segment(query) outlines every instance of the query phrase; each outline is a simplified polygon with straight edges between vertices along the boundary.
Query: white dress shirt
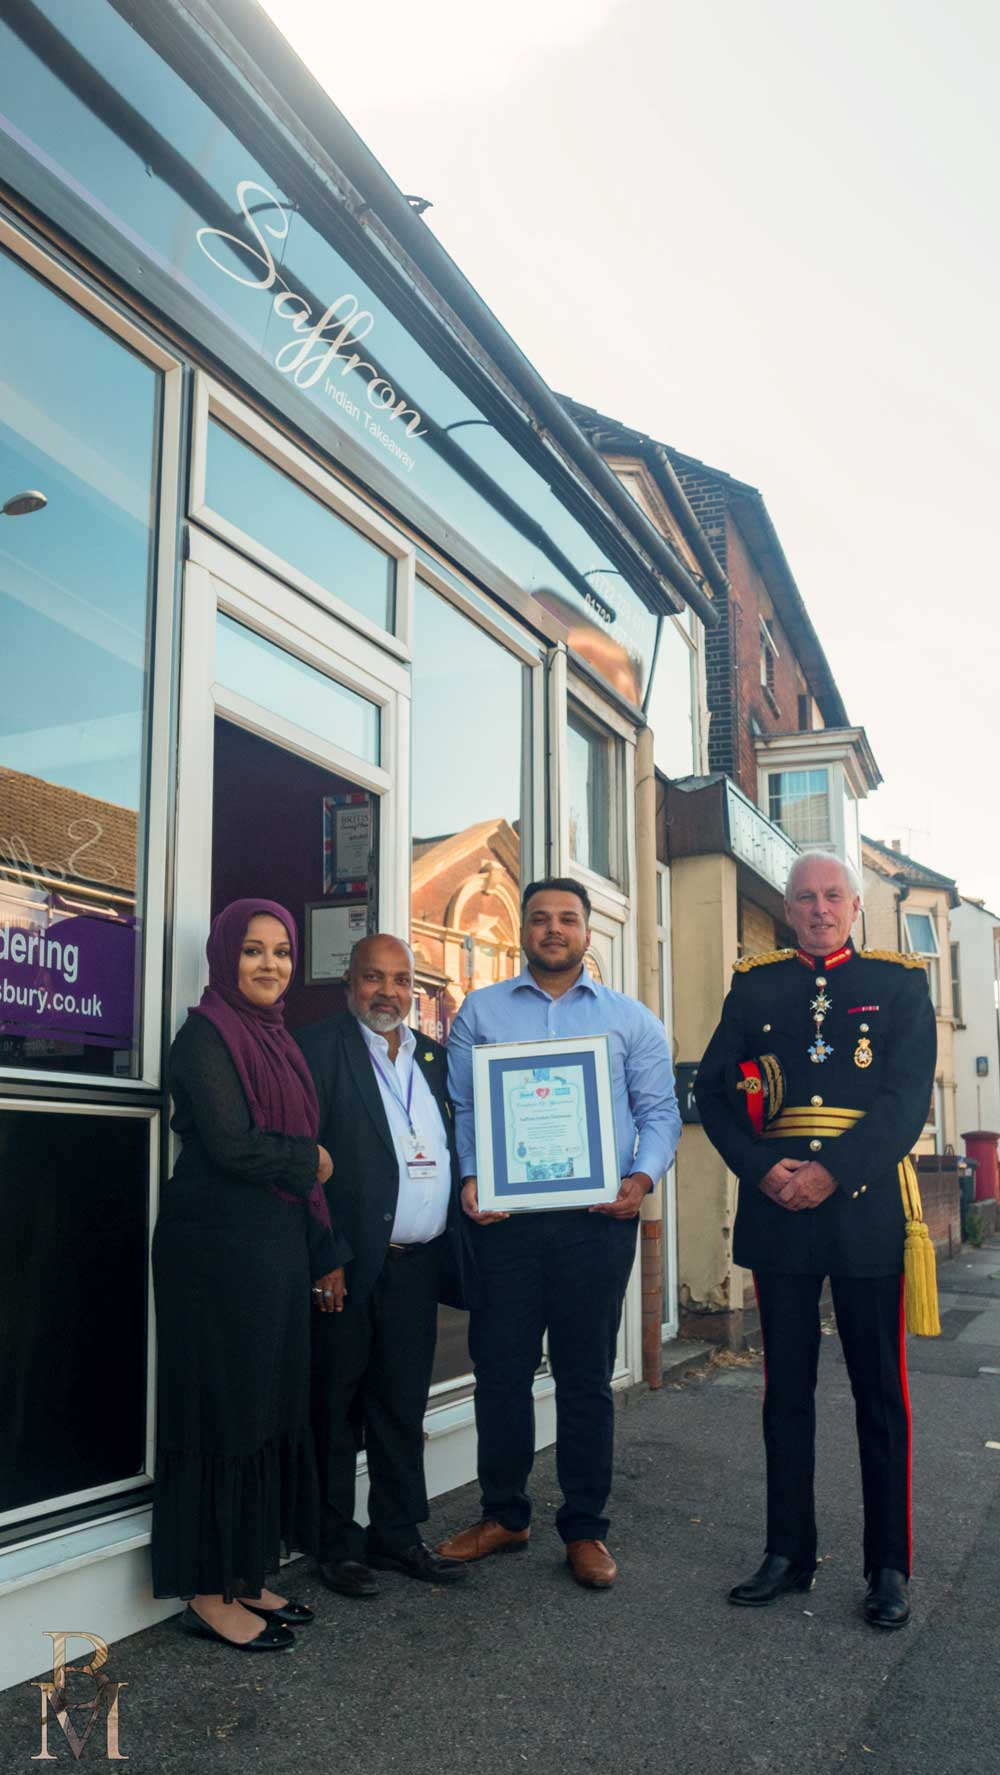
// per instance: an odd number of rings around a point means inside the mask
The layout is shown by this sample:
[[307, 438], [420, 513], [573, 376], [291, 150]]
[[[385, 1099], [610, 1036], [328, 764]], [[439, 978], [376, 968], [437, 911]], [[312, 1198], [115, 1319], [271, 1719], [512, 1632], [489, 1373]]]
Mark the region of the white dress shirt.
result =
[[[373, 1071], [396, 1152], [399, 1174], [399, 1193], [390, 1242], [401, 1244], [427, 1243], [445, 1230], [451, 1187], [451, 1164], [444, 1122], [433, 1093], [415, 1059], [416, 1039], [412, 1029], [402, 1025], [396, 1059], [390, 1059], [387, 1040], [358, 1019], [358, 1025], [373, 1062]], [[424, 1162], [418, 1169], [425, 1175], [414, 1175], [409, 1166], [415, 1154], [411, 1128], [417, 1139]], [[405, 1109], [412, 1079], [409, 1116]]]

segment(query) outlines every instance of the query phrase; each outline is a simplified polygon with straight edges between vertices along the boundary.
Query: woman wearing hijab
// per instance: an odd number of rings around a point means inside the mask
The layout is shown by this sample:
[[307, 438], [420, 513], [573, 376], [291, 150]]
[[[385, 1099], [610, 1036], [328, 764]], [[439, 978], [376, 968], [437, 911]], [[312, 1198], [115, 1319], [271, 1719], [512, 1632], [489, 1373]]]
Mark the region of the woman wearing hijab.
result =
[[181, 1624], [188, 1632], [253, 1651], [288, 1649], [295, 1643], [292, 1627], [312, 1620], [311, 1610], [264, 1587], [265, 1575], [276, 1569], [282, 1549], [311, 1548], [317, 1505], [317, 1484], [309, 1423], [310, 1297], [324, 1310], [341, 1310], [344, 1266], [351, 1252], [331, 1231], [323, 1185], [333, 1165], [317, 1138], [320, 1112], [308, 1067], [284, 1023], [284, 998], [294, 970], [298, 942], [292, 915], [272, 902], [254, 899], [229, 904], [214, 920], [208, 942], [209, 984], [172, 1044], [170, 1068], [174, 1128], [183, 1146], [165, 1191], [152, 1248], [158, 1331], [158, 1442], [152, 1547], [154, 1593], [188, 1599]]

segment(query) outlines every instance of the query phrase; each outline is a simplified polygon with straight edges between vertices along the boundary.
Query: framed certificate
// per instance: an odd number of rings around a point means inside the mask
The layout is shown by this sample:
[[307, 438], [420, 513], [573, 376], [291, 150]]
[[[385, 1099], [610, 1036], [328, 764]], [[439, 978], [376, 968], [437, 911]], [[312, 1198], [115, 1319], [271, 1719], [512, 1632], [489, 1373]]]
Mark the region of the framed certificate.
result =
[[478, 1046], [472, 1051], [479, 1210], [519, 1211], [588, 1206], [615, 1200], [620, 1183], [607, 1036]]

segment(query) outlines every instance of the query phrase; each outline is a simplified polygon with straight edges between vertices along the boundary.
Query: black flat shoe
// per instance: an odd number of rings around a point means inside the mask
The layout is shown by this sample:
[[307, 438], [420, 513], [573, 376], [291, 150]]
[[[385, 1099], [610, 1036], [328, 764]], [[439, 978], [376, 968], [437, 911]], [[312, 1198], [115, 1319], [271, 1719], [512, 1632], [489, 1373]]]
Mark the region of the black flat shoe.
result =
[[864, 1605], [864, 1617], [871, 1626], [889, 1629], [898, 1629], [905, 1625], [910, 1617], [910, 1605], [906, 1575], [889, 1567], [872, 1572]]
[[266, 1625], [260, 1635], [247, 1642], [237, 1642], [218, 1632], [199, 1616], [189, 1604], [180, 1619], [181, 1630], [191, 1635], [215, 1641], [239, 1652], [289, 1651], [296, 1645], [294, 1633], [284, 1624]]
[[447, 1583], [466, 1578], [467, 1570], [465, 1562], [441, 1556], [421, 1541], [404, 1551], [393, 1553], [370, 1550], [367, 1556], [369, 1564], [379, 1570], [397, 1571], [417, 1580], [430, 1583]]
[[751, 1578], [735, 1587], [729, 1592], [728, 1601], [736, 1606], [763, 1607], [775, 1602], [781, 1594], [792, 1591], [809, 1592], [814, 1586], [814, 1569], [804, 1570], [785, 1557], [776, 1555], [766, 1555], [761, 1565]]
[[328, 1589], [352, 1598], [372, 1597], [378, 1595], [379, 1587], [374, 1574], [366, 1565], [354, 1560], [346, 1560], [339, 1562], [319, 1563], [318, 1572], [321, 1580]]
[[314, 1611], [307, 1605], [293, 1599], [288, 1599], [281, 1607], [269, 1609], [259, 1604], [242, 1600], [242, 1606], [268, 1622], [281, 1624], [290, 1627], [299, 1627], [312, 1623], [315, 1618]]

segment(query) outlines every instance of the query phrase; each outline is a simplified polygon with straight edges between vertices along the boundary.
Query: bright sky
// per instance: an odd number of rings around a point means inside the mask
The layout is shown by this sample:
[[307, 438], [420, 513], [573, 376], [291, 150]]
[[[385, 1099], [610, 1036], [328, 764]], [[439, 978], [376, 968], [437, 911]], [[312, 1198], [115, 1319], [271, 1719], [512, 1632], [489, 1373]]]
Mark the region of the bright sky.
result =
[[451, 0], [366, 0], [363, 32], [308, 0], [263, 2], [403, 191], [432, 198], [429, 224], [550, 385], [753, 483], [762, 491], [854, 722], [865, 725], [886, 784], [863, 810], [863, 829], [903, 847], [1000, 911], [1000, 627], [996, 611], [1000, 401], [997, 83], [1000, 66], [1000, 10], [992, 0], [755, 0], [506, 0], [502, 8]]

